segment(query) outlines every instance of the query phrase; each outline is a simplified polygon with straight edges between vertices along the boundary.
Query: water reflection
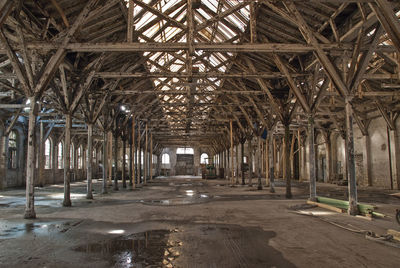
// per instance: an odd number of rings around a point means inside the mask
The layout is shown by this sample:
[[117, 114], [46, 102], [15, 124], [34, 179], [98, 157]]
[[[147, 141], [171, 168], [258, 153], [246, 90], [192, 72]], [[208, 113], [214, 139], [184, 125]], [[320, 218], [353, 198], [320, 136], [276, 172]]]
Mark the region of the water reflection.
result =
[[182, 242], [171, 239], [170, 233], [176, 231], [164, 230], [154, 230], [146, 232], [134, 234], [126, 236], [122, 236], [101, 242], [82, 245], [74, 249], [77, 250], [76, 251], [99, 254], [112, 265], [118, 267], [145, 267], [149, 266], [160, 267], [174, 267], [174, 262], [180, 255], [180, 248]]

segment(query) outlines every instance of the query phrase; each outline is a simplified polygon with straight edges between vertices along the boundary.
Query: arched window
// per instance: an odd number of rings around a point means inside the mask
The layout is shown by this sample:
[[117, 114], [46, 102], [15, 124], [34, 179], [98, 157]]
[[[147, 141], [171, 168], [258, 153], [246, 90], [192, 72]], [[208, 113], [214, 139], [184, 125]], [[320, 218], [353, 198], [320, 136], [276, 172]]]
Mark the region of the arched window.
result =
[[74, 157], [75, 153], [74, 150], [74, 146], [75, 145], [71, 144], [70, 149], [70, 169], [73, 169], [74, 167]]
[[58, 156], [57, 154], [58, 169], [63, 169], [64, 167], [64, 165], [63, 160], [64, 162], [63, 153], [63, 146], [62, 142], [58, 142], [60, 143], [57, 146]]
[[175, 153], [180, 154], [194, 154], [194, 152], [193, 148], [177, 148], [177, 152]]
[[202, 155], [201, 153], [200, 163], [203, 164], [208, 164], [209, 162], [208, 158], [208, 154], [204, 153]]
[[17, 134], [15, 131], [11, 131], [9, 134], [8, 139], [8, 160], [9, 158], [8, 164], [8, 168], [11, 169], [15, 169], [18, 167], [17, 164]]
[[45, 162], [45, 169], [51, 169], [51, 142], [48, 138], [45, 142], [45, 148], [44, 152]]
[[162, 155], [162, 164], [170, 164], [170, 158], [169, 154], [165, 153]]
[[78, 169], [82, 169], [83, 165], [83, 159], [82, 150], [81, 146], [79, 147], [78, 148], [77, 155], [78, 165]]

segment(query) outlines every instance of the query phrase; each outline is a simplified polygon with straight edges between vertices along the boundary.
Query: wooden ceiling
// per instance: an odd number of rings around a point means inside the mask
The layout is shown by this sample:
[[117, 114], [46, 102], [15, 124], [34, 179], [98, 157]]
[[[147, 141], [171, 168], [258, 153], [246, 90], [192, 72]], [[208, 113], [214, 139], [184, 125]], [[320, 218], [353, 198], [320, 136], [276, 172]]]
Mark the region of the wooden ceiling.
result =
[[260, 129], [289, 125], [293, 128], [306, 129], [308, 117], [313, 116], [317, 127], [344, 132], [344, 104], [346, 99], [351, 101], [355, 120], [364, 134], [371, 119], [382, 116], [392, 128], [400, 107], [400, 62], [400, 2], [384, 0], [269, 0], [250, 1], [194, 0], [88, 0], [28, 0], [22, 1], [0, 0], [0, 79], [1, 113], [3, 120], [10, 123], [13, 115], [22, 114], [28, 97], [34, 97], [41, 105], [40, 116], [48, 122], [61, 122], [65, 114], [71, 114], [77, 120], [95, 124], [97, 133], [107, 128], [122, 131], [129, 128], [132, 119], [148, 126], [159, 148], [170, 145], [197, 145], [212, 146], [215, 150], [227, 143], [231, 119], [236, 137], [260, 133]]

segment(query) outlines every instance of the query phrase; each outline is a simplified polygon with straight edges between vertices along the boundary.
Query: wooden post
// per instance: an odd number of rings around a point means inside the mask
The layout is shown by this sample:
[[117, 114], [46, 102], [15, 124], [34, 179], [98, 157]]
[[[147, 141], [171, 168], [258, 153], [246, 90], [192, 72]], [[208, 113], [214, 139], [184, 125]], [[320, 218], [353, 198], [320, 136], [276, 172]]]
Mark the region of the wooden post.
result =
[[45, 150], [44, 131], [44, 126], [43, 122], [40, 122], [39, 147], [38, 145], [39, 152], [38, 156], [39, 156], [38, 162], [39, 168], [38, 172], [39, 174], [38, 184], [40, 187], [44, 187], [44, 178], [45, 158]]
[[103, 170], [102, 179], [103, 177], [102, 186], [102, 194], [106, 194], [107, 192], [107, 167], [108, 169], [107, 148], [108, 142], [106, 130], [103, 130], [103, 150], [102, 154]]
[[234, 174], [233, 169], [234, 171], [233, 162], [233, 144], [233, 127], [232, 118], [230, 121], [230, 142], [231, 148], [230, 146], [231, 152], [230, 162], [231, 164], [230, 169], [231, 181], [232, 186], [234, 183]]
[[291, 187], [291, 179], [290, 160], [290, 133], [289, 124], [285, 124], [284, 126], [285, 130], [284, 139], [284, 156], [285, 162], [284, 160], [285, 165], [284, 170], [285, 168], [286, 182], [286, 198], [292, 198]]
[[270, 160], [269, 164], [270, 170], [269, 174], [270, 186], [270, 191], [271, 193], [275, 193], [274, 184], [274, 178], [275, 174], [274, 173], [274, 169], [275, 165], [274, 165], [276, 154], [275, 155], [276, 150], [275, 147], [276, 149], [275, 140], [272, 131], [271, 132], [269, 136], [269, 152], [268, 152]]
[[245, 185], [245, 172], [243, 167], [244, 165], [244, 145], [245, 141], [243, 141], [245, 140], [241, 141], [241, 167], [242, 181], [242, 185]]
[[138, 128], [138, 151], [137, 155], [138, 165], [138, 184], [141, 184], [142, 182], [142, 177], [141, 162], [142, 158], [141, 147], [141, 136], [140, 123], [139, 121]]
[[351, 215], [358, 215], [357, 195], [357, 191], [355, 171], [354, 148], [353, 125], [353, 113], [352, 108], [349, 97], [346, 97], [345, 100], [346, 122], [346, 136], [347, 152], [346, 156], [347, 156], [346, 160], [347, 164], [348, 180], [349, 202], [349, 208], [348, 213]]
[[239, 184], [239, 178], [240, 166], [239, 151], [239, 144], [237, 144], [236, 147], [236, 182], [234, 183]]
[[146, 122], [145, 129], [145, 142], [144, 159], [144, 168], [143, 166], [144, 172], [144, 182], [145, 186], [147, 182], [148, 170], [148, 125]]
[[267, 136], [265, 140], [265, 172], [266, 186], [268, 187], [270, 185], [269, 180], [269, 172], [270, 174], [269, 167], [269, 137], [269, 133], [267, 133]]
[[310, 185], [310, 195], [309, 200], [314, 201], [316, 201], [316, 175], [315, 164], [316, 166], [315, 160], [315, 156], [314, 127], [314, 120], [313, 116], [309, 116], [308, 121], [308, 130], [309, 160], [309, 165]]
[[277, 174], [276, 173], [278, 168], [276, 167], [278, 167], [277, 162], [277, 143], [275, 138], [272, 139], [273, 143], [273, 163], [272, 161], [274, 172], [274, 178]]
[[399, 139], [398, 135], [397, 130], [396, 128], [392, 129], [389, 128], [389, 133], [388, 131], [389, 139], [389, 149], [390, 157], [391, 177], [392, 177], [391, 184], [391, 189], [395, 189], [396, 190], [400, 189], [400, 160], [399, 162], [400, 154], [400, 148], [398, 140]]
[[332, 147], [330, 137], [330, 133], [331, 133], [328, 129], [324, 134], [325, 139], [326, 163], [326, 174], [324, 182], [331, 182], [332, 180], [332, 162], [331, 158], [332, 154]]
[[[132, 179], [133, 171], [133, 146], [134, 140], [133, 142], [132, 137], [130, 137], [129, 140], [130, 140], [129, 145], [129, 175], [128, 173], [129, 181], [129, 186], [131, 190], [133, 185]], [[130, 136], [128, 131], [128, 137]]]
[[122, 138], [123, 146], [123, 152], [122, 161], [122, 182], [123, 186], [121, 187], [125, 188], [127, 187], [126, 182], [126, 140], [125, 133], [124, 133]]
[[290, 162], [291, 178], [292, 179], [294, 179], [294, 153], [295, 155], [294, 147], [296, 134], [294, 130], [293, 132], [291, 141], [290, 152], [290, 158], [289, 156]]
[[135, 162], [137, 163], [137, 161], [135, 161], [135, 158], [137, 155], [137, 153], [135, 145], [135, 118], [136, 117], [132, 116], [132, 150], [134, 155], [132, 159], [131, 158], [133, 168], [132, 171], [132, 178], [131, 178], [133, 185], [132, 183], [132, 188], [135, 189], [136, 187], [136, 169]]
[[7, 187], [6, 177], [7, 167], [7, 152], [6, 150], [8, 138], [5, 134], [7, 134], [3, 132], [0, 138], [1, 138], [0, 151], [0, 190], [2, 190]]
[[108, 186], [112, 186], [112, 176], [113, 172], [112, 157], [113, 148], [112, 144], [113, 140], [112, 132], [110, 130], [108, 133], [108, 151], [107, 149], [108, 155], [108, 175]]
[[249, 138], [248, 141], [248, 153], [249, 157], [248, 161], [249, 167], [249, 186], [252, 186], [252, 181], [253, 159], [253, 151], [252, 142], [252, 138]]
[[150, 133], [150, 171], [149, 169], [150, 176], [150, 180], [154, 179], [153, 178], [153, 140], [152, 133]]
[[36, 215], [34, 207], [34, 184], [35, 162], [35, 130], [37, 115], [38, 110], [35, 97], [29, 97], [30, 103], [29, 119], [28, 128], [28, 138], [27, 159], [26, 182], [26, 205], [24, 217], [26, 219], [32, 219], [36, 218]]
[[92, 188], [92, 176], [93, 150], [93, 144], [92, 140], [93, 136], [93, 124], [89, 123], [88, 126], [88, 147], [87, 166], [87, 193], [86, 198], [89, 199], [93, 199]]
[[119, 190], [118, 185], [118, 150], [118, 137], [116, 131], [114, 134], [114, 165], [115, 169], [113, 174], [114, 178], [114, 183], [113, 190], [117, 191]]
[[257, 190], [262, 190], [262, 186], [261, 171], [262, 154], [261, 149], [261, 138], [258, 134], [257, 140], [258, 138], [257, 155], [257, 160], [256, 164], [257, 168], [258, 184]]
[[71, 158], [70, 160], [71, 152], [71, 127], [72, 123], [70, 114], [66, 114], [64, 115], [66, 124], [65, 130], [64, 143], [64, 153], [63, 151], [64, 159], [64, 193], [63, 206], [66, 207], [70, 207], [71, 205], [70, 192], [70, 183], [71, 175], [70, 166]]
[[133, 40], [133, 26], [134, 8], [134, 2], [133, 0], [129, 0], [128, 15], [127, 35], [127, 42], [132, 42]]

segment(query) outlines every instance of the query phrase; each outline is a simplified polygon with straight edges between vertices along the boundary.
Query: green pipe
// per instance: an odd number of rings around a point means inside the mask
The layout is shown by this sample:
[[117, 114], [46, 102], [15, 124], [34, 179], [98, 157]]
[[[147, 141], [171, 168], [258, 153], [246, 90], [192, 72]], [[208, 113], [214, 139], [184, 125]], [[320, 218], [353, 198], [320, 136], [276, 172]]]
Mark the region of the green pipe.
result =
[[[349, 206], [349, 202], [347, 201], [330, 198], [324, 197], [317, 197], [317, 201], [321, 203], [327, 204], [332, 206], [347, 210], [348, 210]], [[373, 212], [376, 208], [375, 206], [364, 204], [359, 203], [358, 206], [359, 212], [363, 214], [368, 214], [372, 211]]]

